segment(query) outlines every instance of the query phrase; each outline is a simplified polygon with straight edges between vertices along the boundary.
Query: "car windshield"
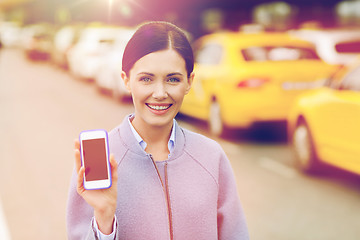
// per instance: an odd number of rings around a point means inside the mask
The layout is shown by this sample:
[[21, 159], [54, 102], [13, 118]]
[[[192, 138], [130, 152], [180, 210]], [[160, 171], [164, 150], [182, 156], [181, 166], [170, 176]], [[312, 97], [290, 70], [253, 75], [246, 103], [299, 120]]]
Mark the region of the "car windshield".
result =
[[356, 41], [342, 42], [335, 45], [335, 48], [338, 53], [360, 53], [360, 40], [358, 40]]
[[243, 56], [246, 61], [292, 61], [306, 59], [318, 60], [319, 58], [313, 49], [308, 48], [304, 48], [289, 46], [264, 46], [260, 47], [251, 47], [240, 50]]

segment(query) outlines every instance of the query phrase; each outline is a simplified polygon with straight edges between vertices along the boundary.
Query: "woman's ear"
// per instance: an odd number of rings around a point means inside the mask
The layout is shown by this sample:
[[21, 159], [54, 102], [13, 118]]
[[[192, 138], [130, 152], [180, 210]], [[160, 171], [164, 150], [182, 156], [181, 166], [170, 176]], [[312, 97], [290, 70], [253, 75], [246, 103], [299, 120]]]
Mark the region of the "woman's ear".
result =
[[193, 71], [188, 78], [188, 84], [185, 94], [188, 94], [189, 90], [190, 91], [194, 78], [195, 74]]
[[131, 93], [130, 82], [130, 80], [127, 75], [123, 70], [121, 73], [121, 78], [123, 79], [124, 83], [125, 86], [129, 93]]

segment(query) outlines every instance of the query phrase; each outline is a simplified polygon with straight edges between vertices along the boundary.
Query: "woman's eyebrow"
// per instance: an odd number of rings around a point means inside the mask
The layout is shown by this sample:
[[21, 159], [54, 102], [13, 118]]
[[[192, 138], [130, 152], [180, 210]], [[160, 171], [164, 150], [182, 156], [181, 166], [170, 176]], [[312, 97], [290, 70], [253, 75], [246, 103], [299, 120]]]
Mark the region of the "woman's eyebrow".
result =
[[171, 73], [167, 74], [167, 77], [170, 77], [175, 75], [179, 75], [183, 76], [183, 74], [179, 72], [173, 72], [175, 73]]
[[[183, 74], [179, 72], [172, 72], [174, 73], [170, 73], [165, 76], [169, 77], [177, 75], [183, 76]], [[144, 75], [155, 76], [155, 74], [147, 72], [141, 72], [136, 75]]]
[[136, 75], [143, 75], [156, 76], [154, 74], [146, 72], [141, 72]]

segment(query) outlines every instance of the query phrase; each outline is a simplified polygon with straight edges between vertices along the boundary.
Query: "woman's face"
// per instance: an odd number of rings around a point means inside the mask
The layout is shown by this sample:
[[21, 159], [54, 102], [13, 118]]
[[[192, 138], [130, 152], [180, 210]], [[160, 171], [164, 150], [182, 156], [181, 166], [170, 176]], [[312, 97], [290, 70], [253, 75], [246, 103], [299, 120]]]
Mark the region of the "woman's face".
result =
[[181, 106], [184, 97], [190, 89], [193, 78], [193, 72], [188, 79], [188, 75], [185, 65], [185, 61], [175, 50], [169, 49], [151, 53], [139, 59], [134, 65], [130, 71], [129, 77], [123, 72], [122, 74], [125, 84], [132, 96], [135, 109], [135, 118], [133, 122], [135, 127], [159, 127], [168, 126], [172, 124], [172, 120], [178, 112]]

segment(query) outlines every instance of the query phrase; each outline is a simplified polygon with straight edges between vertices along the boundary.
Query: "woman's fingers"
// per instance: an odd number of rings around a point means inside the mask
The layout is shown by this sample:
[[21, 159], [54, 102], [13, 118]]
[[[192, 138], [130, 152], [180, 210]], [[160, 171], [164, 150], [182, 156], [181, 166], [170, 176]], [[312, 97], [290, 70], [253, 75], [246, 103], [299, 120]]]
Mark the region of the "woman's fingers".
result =
[[80, 168], [82, 164], [81, 165], [80, 149], [80, 145], [78, 140], [76, 138], [74, 141], [74, 148], [75, 162], [76, 172], [79, 172]]
[[113, 154], [110, 154], [110, 163], [111, 167], [112, 179], [113, 184], [114, 182], [116, 183], [118, 175], [117, 177], [117, 163]]
[[74, 139], [74, 145], [75, 149], [79, 149], [80, 151], [80, 144], [78, 139]]
[[83, 168], [82, 166], [78, 172], [77, 183], [77, 192], [81, 195], [85, 190], [83, 184], [83, 178], [85, 170], [84, 166]]
[[81, 163], [80, 151], [77, 149], [75, 149], [74, 152], [75, 158], [75, 162], [76, 172], [79, 172], [80, 169], [82, 164]]
[[110, 154], [110, 160], [111, 170], [117, 172], [115, 171], [117, 168], [117, 163], [113, 154]]
[[77, 175], [78, 173], [77, 180], [77, 190], [80, 195], [84, 190], [85, 190], [83, 186], [83, 178], [85, 169], [86, 168], [82, 167], [80, 153], [80, 145], [78, 140], [76, 138], [74, 141], [74, 145], [75, 151], [74, 149], [75, 160], [75, 164]]

